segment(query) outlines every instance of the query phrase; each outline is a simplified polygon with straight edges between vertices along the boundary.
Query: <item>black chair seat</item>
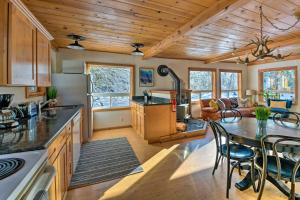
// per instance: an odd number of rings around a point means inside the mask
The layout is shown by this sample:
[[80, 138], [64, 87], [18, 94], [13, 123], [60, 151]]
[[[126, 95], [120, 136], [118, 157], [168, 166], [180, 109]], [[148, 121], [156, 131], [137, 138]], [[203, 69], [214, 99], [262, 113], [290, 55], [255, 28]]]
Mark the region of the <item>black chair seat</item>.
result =
[[[233, 159], [241, 160], [245, 159], [253, 158], [255, 155], [254, 151], [252, 149], [240, 144], [230, 144], [230, 158]], [[226, 156], [227, 152], [227, 148], [226, 144], [222, 144], [224, 145], [221, 145], [221, 150], [222, 154]]]
[[[282, 158], [280, 158], [281, 168], [281, 177], [287, 179], [291, 179], [292, 175], [293, 168], [294, 168], [296, 163], [294, 161]], [[267, 161], [267, 172], [271, 175], [272, 175], [276, 176], [278, 172], [277, 171], [277, 166], [276, 157], [274, 156], [268, 156]], [[262, 168], [263, 166], [263, 159], [262, 157], [258, 157], [256, 161], [257, 165]], [[297, 180], [298, 179], [300, 178], [300, 172], [298, 169], [296, 176]]]

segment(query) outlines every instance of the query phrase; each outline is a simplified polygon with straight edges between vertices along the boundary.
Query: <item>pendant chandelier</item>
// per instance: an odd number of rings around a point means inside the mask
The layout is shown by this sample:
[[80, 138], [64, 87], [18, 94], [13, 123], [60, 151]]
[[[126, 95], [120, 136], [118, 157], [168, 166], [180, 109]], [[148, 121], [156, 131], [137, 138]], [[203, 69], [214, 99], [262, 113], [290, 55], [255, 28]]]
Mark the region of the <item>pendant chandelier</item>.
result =
[[250, 46], [255, 45], [254, 51], [251, 51], [250, 55], [254, 58], [250, 59], [248, 53], [245, 57], [245, 59], [240, 59], [242, 58], [238, 57], [237, 62], [237, 64], [248, 64], [254, 62], [258, 60], [262, 60], [266, 58], [272, 58], [276, 60], [281, 60], [291, 55], [291, 53], [286, 55], [281, 55], [278, 50], [277, 55], [273, 53], [275, 49], [276, 48], [269, 48], [268, 44], [272, 41], [269, 36], [263, 34], [263, 19], [264, 19], [269, 23], [276, 29], [281, 31], [285, 31], [289, 30], [297, 25], [300, 20], [300, 12], [293, 13], [297, 20], [295, 23], [289, 27], [287, 28], [281, 28], [272, 23], [264, 14], [262, 8], [262, 6], [260, 6], [260, 37], [256, 37], [255, 39], [250, 41], [251, 42], [245, 46]]

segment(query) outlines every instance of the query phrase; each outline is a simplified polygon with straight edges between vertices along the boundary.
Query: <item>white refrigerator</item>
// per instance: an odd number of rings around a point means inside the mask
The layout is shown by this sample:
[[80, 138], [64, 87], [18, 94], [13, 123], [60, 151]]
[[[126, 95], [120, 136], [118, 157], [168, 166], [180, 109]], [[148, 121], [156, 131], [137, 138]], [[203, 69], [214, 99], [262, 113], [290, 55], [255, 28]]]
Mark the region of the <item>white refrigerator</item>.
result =
[[92, 85], [90, 75], [82, 74], [75, 74], [54, 73], [52, 76], [52, 85], [56, 87], [58, 91], [58, 95], [57, 97], [59, 105], [69, 105], [82, 104], [84, 107], [83, 112], [83, 140], [88, 142], [88, 139], [92, 137], [93, 133], [93, 123], [92, 100]]

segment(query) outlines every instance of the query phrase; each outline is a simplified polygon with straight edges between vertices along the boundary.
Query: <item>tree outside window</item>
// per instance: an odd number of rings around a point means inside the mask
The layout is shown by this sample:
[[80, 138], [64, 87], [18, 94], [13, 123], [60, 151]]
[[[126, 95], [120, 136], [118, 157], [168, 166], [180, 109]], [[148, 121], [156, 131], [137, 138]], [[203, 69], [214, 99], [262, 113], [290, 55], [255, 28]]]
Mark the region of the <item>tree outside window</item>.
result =
[[240, 97], [241, 91], [241, 72], [229, 71], [221, 71], [220, 74], [221, 92], [221, 98], [235, 98]]
[[132, 71], [131, 67], [99, 65], [90, 65], [89, 71], [91, 75], [91, 79], [93, 87], [93, 108], [105, 108], [124, 107], [128, 107], [130, 104], [130, 99], [132, 88]]
[[207, 99], [214, 98], [215, 96], [215, 88], [214, 90], [215, 84], [215, 70], [205, 69], [190, 69], [189, 74], [189, 84], [191, 91], [192, 89], [192, 93], [191, 95], [192, 101], [196, 101], [202, 99]]
[[262, 83], [263, 87], [260, 89], [263, 94], [264, 98], [272, 98], [286, 100], [291, 100], [296, 103], [297, 96], [296, 98], [297, 72], [296, 67], [288, 67], [286, 68], [276, 68], [260, 70], [260, 82]]

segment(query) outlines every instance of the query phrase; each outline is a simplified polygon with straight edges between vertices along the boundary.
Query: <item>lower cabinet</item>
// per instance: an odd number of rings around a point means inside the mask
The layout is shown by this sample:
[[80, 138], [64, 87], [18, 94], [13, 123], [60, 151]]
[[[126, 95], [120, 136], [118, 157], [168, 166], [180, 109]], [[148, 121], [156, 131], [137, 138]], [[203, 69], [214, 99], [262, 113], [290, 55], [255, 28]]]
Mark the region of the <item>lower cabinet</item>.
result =
[[61, 200], [65, 199], [70, 181], [72, 176], [72, 165], [73, 161], [72, 150], [72, 134], [68, 132], [67, 128], [65, 128], [53, 143], [52, 143], [48, 149], [49, 158], [49, 162], [53, 165], [56, 171], [55, 181], [52, 184], [49, 191], [49, 196], [50, 200]]
[[136, 133], [144, 139], [150, 143], [159, 142], [161, 138], [171, 135], [176, 133], [176, 112], [173, 113], [172, 106], [168, 104], [164, 105], [158, 105], [144, 106], [134, 102], [131, 102], [131, 110], [132, 126]]
[[67, 149], [67, 169], [66, 167], [67, 173], [66, 171], [67, 177], [67, 185], [69, 185], [72, 177], [73, 171], [73, 148], [72, 133], [67, 139], [66, 145]]

